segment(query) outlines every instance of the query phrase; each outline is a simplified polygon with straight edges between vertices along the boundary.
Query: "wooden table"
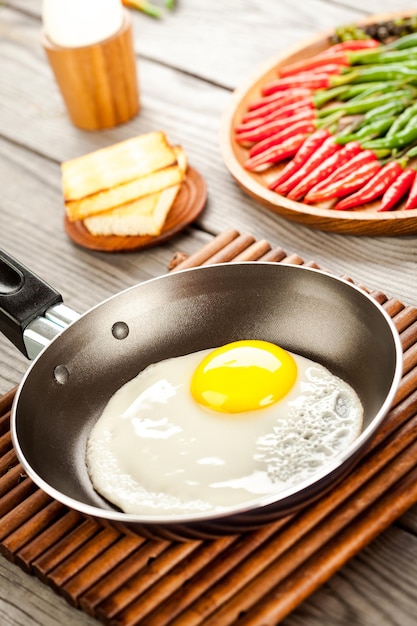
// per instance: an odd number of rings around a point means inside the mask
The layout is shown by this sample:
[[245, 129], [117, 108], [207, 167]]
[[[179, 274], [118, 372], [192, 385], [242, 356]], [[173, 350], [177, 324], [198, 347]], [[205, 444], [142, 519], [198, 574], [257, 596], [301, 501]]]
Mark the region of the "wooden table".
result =
[[[129, 123], [111, 130], [94, 133], [79, 131], [70, 122], [40, 43], [41, 0], [6, 0], [0, 8], [0, 245], [62, 291], [66, 304], [81, 312], [127, 286], [164, 273], [176, 250], [191, 254], [230, 226], [268, 241], [332, 271], [393, 296], [407, 304], [417, 306], [417, 236], [393, 237], [358, 237], [322, 232], [289, 222], [257, 204], [240, 190], [226, 170], [219, 149], [219, 122], [233, 91], [269, 58], [317, 32], [376, 13], [417, 8], [417, 0], [343, 0], [269, 1], [223, 0], [178, 0], [178, 9], [158, 21], [132, 11], [142, 106], [140, 115]], [[164, 129], [172, 142], [184, 145], [191, 164], [202, 173], [207, 183], [209, 196], [206, 208], [197, 222], [168, 243], [148, 250], [115, 255], [84, 250], [74, 245], [64, 233], [60, 162], [129, 137], [156, 129]], [[348, 625], [411, 626], [417, 622], [417, 509], [411, 510], [336, 574], [283, 622], [289, 626]], [[1, 557], [0, 562], [0, 623], [10, 626], [21, 624], [92, 626], [96, 621], [70, 606], [41, 583]], [[0, 395], [12, 389], [22, 378], [28, 362], [0, 336]]]

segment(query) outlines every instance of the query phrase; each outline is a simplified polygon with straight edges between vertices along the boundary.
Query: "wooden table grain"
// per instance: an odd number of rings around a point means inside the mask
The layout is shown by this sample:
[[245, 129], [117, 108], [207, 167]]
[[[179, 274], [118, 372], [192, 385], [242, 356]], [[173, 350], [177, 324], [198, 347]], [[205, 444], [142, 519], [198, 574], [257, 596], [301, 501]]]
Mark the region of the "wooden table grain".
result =
[[[170, 260], [176, 251], [193, 253], [223, 230], [232, 227], [268, 241], [332, 271], [417, 307], [417, 236], [393, 237], [359, 237], [321, 232], [288, 221], [266, 209], [244, 194], [228, 174], [219, 151], [219, 135], [222, 115], [230, 101], [232, 91], [249, 78], [265, 61], [311, 35], [370, 15], [417, 8], [417, 0], [308, 0], [296, 3], [292, 0], [178, 0], [176, 10], [158, 21], [132, 11], [142, 111], [133, 121], [114, 129], [93, 133], [80, 131], [71, 124], [40, 43], [41, 0], [7, 0], [0, 5], [0, 245], [60, 290], [67, 305], [81, 312], [126, 287], [166, 272]], [[208, 204], [197, 221], [169, 242], [151, 249], [115, 255], [88, 251], [74, 245], [64, 233], [60, 162], [135, 135], [157, 129], [164, 130], [172, 142], [183, 145], [193, 166], [204, 176], [208, 187]], [[364, 626], [413, 626], [417, 618], [417, 512], [414, 508], [339, 571], [283, 622], [287, 626], [347, 626], [355, 623]], [[0, 624], [7, 626], [30, 625], [92, 626], [98, 622], [72, 607], [37, 580], [0, 557]], [[28, 365], [25, 359], [0, 336], [0, 395], [8, 391], [20, 381]]]

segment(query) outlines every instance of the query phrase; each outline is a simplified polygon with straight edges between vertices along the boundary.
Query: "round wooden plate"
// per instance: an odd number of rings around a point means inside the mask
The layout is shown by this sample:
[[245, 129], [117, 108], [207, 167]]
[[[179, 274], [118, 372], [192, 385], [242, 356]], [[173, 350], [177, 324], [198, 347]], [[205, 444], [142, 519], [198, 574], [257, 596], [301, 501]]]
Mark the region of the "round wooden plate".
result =
[[67, 234], [76, 244], [92, 250], [110, 252], [131, 251], [151, 247], [166, 241], [174, 236], [195, 220], [204, 208], [207, 198], [207, 187], [204, 179], [193, 167], [188, 167], [187, 173], [174, 203], [168, 215], [160, 236], [92, 236], [82, 221], [70, 222], [65, 214], [64, 221], [64, 227]]
[[[388, 236], [417, 234], [417, 209], [405, 211], [401, 206], [394, 211], [377, 212], [378, 203], [374, 202], [350, 211], [334, 211], [324, 204], [309, 205], [293, 201], [268, 189], [268, 183], [274, 179], [282, 165], [273, 167], [261, 173], [250, 172], [244, 168], [243, 164], [248, 157], [248, 150], [237, 143], [234, 138], [234, 127], [240, 121], [250, 102], [260, 97], [261, 87], [269, 81], [277, 78], [277, 69], [282, 66], [309, 57], [322, 51], [328, 47], [332, 30], [314, 37], [284, 54], [279, 55], [270, 60], [245, 84], [234, 92], [229, 106], [222, 117], [220, 146], [223, 158], [227, 168], [239, 185], [252, 197], [271, 210], [292, 221], [322, 230], [357, 235], [381, 235]], [[400, 17], [409, 17], [414, 12], [404, 12], [372, 16], [358, 23], [358, 26]]]

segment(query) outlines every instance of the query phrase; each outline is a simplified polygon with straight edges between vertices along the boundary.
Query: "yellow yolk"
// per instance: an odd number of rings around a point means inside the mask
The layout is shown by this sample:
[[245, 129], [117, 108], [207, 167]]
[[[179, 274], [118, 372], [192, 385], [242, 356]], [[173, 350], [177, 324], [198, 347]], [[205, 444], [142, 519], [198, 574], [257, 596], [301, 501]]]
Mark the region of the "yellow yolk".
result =
[[273, 404], [285, 396], [290, 391], [297, 379], [297, 366], [295, 360], [288, 352], [276, 345], [265, 341], [253, 340], [244, 340], [231, 343], [214, 350], [205, 357], [195, 370], [191, 383], [191, 393], [197, 403], [215, 411], [226, 413], [236, 413], [260, 409]]

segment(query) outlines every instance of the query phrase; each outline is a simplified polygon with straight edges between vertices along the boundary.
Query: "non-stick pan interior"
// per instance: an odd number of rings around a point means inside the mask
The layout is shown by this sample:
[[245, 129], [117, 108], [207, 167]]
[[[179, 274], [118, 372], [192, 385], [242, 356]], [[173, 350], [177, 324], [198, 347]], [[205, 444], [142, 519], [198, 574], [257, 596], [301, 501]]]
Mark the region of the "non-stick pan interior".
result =
[[46, 349], [31, 367], [18, 395], [15, 418], [15, 444], [23, 461], [37, 479], [68, 497], [87, 504], [110, 508], [93, 490], [85, 466], [86, 438], [109, 398], [118, 388], [150, 363], [240, 339], [264, 339], [320, 362], [355, 387], [365, 407], [365, 430], [384, 404], [398, 370], [398, 349], [388, 319], [374, 303], [358, 289], [325, 273], [300, 267], [280, 264], [249, 263], [211, 266], [175, 273], [142, 284], [119, 294], [91, 310], [71, 326]]

